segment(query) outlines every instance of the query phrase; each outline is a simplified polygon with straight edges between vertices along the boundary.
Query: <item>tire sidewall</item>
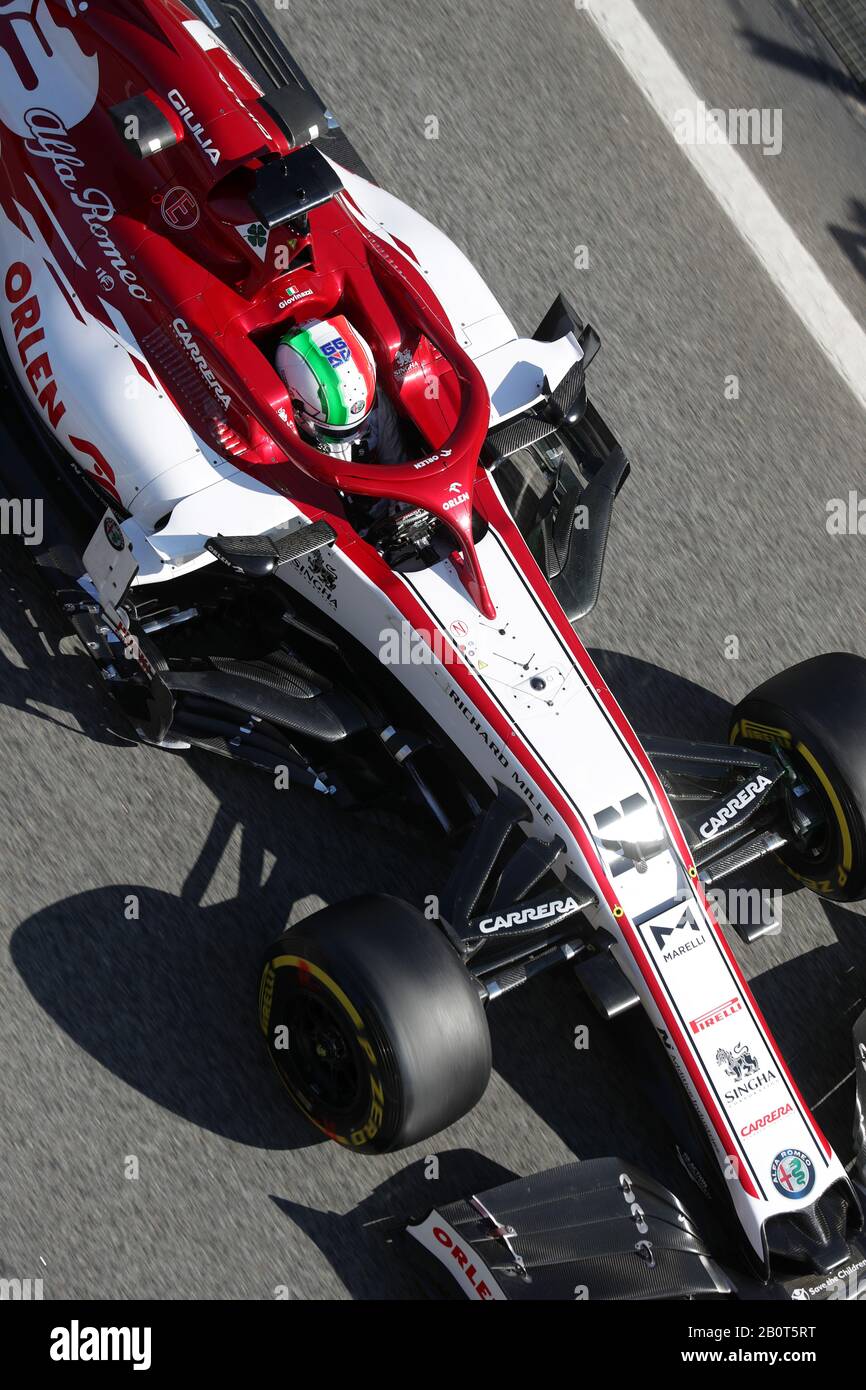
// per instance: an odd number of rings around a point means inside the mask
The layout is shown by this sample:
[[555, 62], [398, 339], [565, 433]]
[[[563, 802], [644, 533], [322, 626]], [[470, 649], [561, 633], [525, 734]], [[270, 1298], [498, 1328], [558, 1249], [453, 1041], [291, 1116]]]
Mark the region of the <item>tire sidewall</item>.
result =
[[[285, 932], [268, 954], [259, 983], [259, 1020], [279, 1075], [299, 1109], [319, 1130], [355, 1152], [382, 1152], [408, 1145], [446, 1128], [475, 1104], [486, 1087], [491, 1067], [490, 1033], [476, 983], [437, 926], [403, 901], [382, 896], [362, 898], [328, 908]], [[287, 1055], [274, 1047], [275, 1030], [284, 1019], [292, 989], [313, 989], [342, 1019], [362, 1081], [357, 1105], [346, 1115], [327, 1114], [285, 1065]]]
[[[386, 1031], [368, 1001], [359, 1009], [353, 998], [364, 999], [363, 991], [344, 968], [341, 981], [335, 980], [331, 961], [327, 968], [312, 956], [320, 954], [305, 941], [287, 936], [273, 949], [263, 968], [259, 993], [259, 1023], [268, 1043], [269, 1052], [281, 1081], [304, 1116], [327, 1137], [351, 1150], [388, 1148], [399, 1131], [404, 1109], [393, 1069], [387, 1067]], [[330, 1007], [343, 1018], [345, 1027], [356, 1039], [355, 1062], [361, 1073], [360, 1102], [346, 1117], [344, 1123], [335, 1125], [327, 1116], [314, 1092], [288, 1074], [277, 1044], [277, 1030], [291, 1008], [290, 993], [303, 988], [325, 997]]]
[[866, 696], [866, 662], [840, 653], [823, 658], [816, 658], [771, 679], [737, 706], [732, 717], [731, 741], [765, 750], [776, 741], [818, 795], [828, 827], [827, 852], [814, 862], [791, 845], [780, 851], [779, 857], [795, 880], [823, 897], [837, 901], [855, 901], [866, 893], [866, 701], [860, 702], [861, 691]]

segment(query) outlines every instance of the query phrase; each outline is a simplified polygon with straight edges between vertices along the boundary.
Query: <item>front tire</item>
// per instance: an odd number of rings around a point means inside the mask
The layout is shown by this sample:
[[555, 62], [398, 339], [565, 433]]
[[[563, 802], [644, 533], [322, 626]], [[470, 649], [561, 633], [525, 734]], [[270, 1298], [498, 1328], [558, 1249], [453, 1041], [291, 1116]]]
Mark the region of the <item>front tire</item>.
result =
[[407, 903], [392, 897], [370, 895], [327, 907], [286, 931], [272, 946], [264, 963], [259, 992], [259, 1018], [275, 1068], [294, 1102], [309, 1121], [329, 1137], [355, 1151], [380, 1153], [412, 1145], [452, 1125], [476, 1103], [486, 1088], [491, 1068], [490, 1036], [477, 985], [436, 925]]
[[827, 899], [849, 902], [866, 897], [866, 659], [848, 653], [831, 653], [806, 660], [763, 683], [733, 710], [730, 742], [765, 749], [775, 742], [811, 792], [821, 814], [822, 827], [807, 842], [790, 842], [779, 854], [787, 869], [797, 880]]

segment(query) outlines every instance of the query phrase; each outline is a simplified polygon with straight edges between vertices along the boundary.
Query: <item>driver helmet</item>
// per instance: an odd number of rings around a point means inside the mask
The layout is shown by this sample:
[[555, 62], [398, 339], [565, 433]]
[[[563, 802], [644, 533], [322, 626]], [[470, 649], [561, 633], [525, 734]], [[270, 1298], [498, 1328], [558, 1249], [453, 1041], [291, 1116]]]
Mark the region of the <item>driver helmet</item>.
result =
[[288, 332], [281, 338], [276, 355], [276, 366], [286, 385], [298, 425], [324, 449], [353, 443], [367, 428], [376, 397], [376, 367], [369, 345], [352, 327], [344, 315], [322, 320], [314, 319]]

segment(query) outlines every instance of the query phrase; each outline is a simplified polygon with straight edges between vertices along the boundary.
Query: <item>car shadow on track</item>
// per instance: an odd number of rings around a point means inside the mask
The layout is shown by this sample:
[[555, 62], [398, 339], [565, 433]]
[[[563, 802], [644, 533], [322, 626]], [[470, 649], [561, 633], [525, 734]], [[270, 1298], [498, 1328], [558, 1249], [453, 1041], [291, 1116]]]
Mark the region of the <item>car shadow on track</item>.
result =
[[[40, 1005], [83, 1048], [141, 1093], [201, 1126], [252, 1146], [296, 1148], [316, 1141], [285, 1100], [271, 1072], [255, 1023], [255, 1001], [261, 955], [288, 922], [326, 902], [366, 891], [393, 892], [417, 903], [442, 887], [447, 869], [446, 847], [387, 811], [344, 813], [307, 794], [278, 793], [256, 772], [193, 752], [188, 760], [219, 806], [189, 870], [180, 896], [132, 883], [104, 887], [60, 901], [29, 918], [13, 933], [12, 960]], [[618, 1062], [606, 1028], [594, 1016], [566, 970], [492, 1011], [495, 1066], [546, 1122], [581, 1153], [591, 1133], [593, 1152], [610, 1152], [630, 1138], [631, 1124], [620, 1123], [629, 1106], [610, 1105], [610, 1087], [616, 1096], [629, 1090], [630, 1063]], [[670, 712], [673, 685], [685, 686], [681, 700], [695, 704], [707, 695], [651, 667], [616, 656], [606, 663], [648, 714], [656, 706]], [[208, 904], [211, 885], [229, 843], [240, 837], [236, 898]], [[593, 1066], [575, 1050], [575, 1029], [584, 1022], [592, 1029]]]
[[[295, 1126], [268, 1074], [269, 1065], [257, 1037], [254, 1002], [258, 923], [267, 915], [267, 903], [253, 901], [246, 906], [243, 927], [236, 903], [201, 909], [167, 894], [132, 884], [95, 890], [58, 902], [29, 918], [14, 932], [10, 948], [13, 961], [38, 1004], [82, 1048], [131, 1087], [193, 1123], [242, 1143], [264, 1147], [296, 1147], [310, 1142], [310, 1135]], [[125, 903], [135, 899], [138, 920], [125, 918]]]
[[[293, 1149], [317, 1140], [288, 1105], [270, 1069], [255, 1023], [255, 1001], [261, 955], [286, 924], [324, 903], [365, 891], [392, 892], [417, 903], [441, 888], [448, 870], [446, 846], [387, 811], [343, 813], [308, 794], [277, 793], [257, 772], [193, 752], [188, 760], [219, 806], [202, 844], [190, 862], [180, 896], [132, 883], [100, 888], [56, 903], [26, 920], [12, 936], [12, 959], [37, 1001], [78, 1044], [131, 1086], [194, 1123], [248, 1145]], [[622, 1152], [640, 1162], [631, 1115], [639, 1099], [629, 1053], [616, 1043], [623, 1030], [598, 1021], [568, 969], [508, 999], [491, 1011], [495, 1067], [539, 1116], [580, 1155]], [[631, 719], [667, 731], [691, 708], [690, 732], [725, 727], [724, 705], [706, 692], [654, 667], [605, 652], [596, 656], [614, 687], [628, 691]], [[236, 898], [207, 902], [220, 863], [234, 837], [239, 837]], [[576, 1028], [589, 1028], [589, 1050], [575, 1049]], [[661, 1132], [650, 1126], [654, 1159], [666, 1146]]]
[[516, 1174], [470, 1149], [452, 1149], [439, 1155], [434, 1169], [429, 1158], [412, 1162], [377, 1186], [364, 1201], [345, 1215], [304, 1205], [279, 1195], [271, 1195], [275, 1206], [318, 1247], [354, 1300], [402, 1301], [436, 1297], [441, 1290], [429, 1276], [435, 1271], [431, 1260], [425, 1274], [424, 1257], [415, 1260], [414, 1242], [401, 1232], [407, 1221], [422, 1219], [435, 1204], [438, 1209], [473, 1192], [482, 1192], [512, 1180]]
[[625, 654], [604, 649], [590, 648], [590, 654], [621, 708], [638, 733], [726, 742], [731, 703], [702, 686], [662, 667]]
[[[320, 808], [309, 794], [278, 793], [255, 772], [194, 755], [194, 765], [221, 803], [201, 849], [192, 862], [180, 896], [130, 882], [104, 887], [56, 902], [25, 920], [13, 934], [10, 948], [13, 962], [38, 1003], [74, 1041], [125, 1082], [190, 1121], [242, 1143], [268, 1148], [304, 1148], [317, 1139], [291, 1108], [271, 1068], [256, 1023], [256, 999], [260, 966], [266, 948], [287, 924], [333, 898], [368, 891], [403, 892], [409, 854], [405, 826], [383, 813], [354, 817]], [[239, 834], [238, 897], [203, 904], [226, 846]]]
[[849, 206], [850, 225], [829, 224], [828, 229], [835, 240], [860, 276], [866, 280], [866, 202], [858, 198], [851, 198]]

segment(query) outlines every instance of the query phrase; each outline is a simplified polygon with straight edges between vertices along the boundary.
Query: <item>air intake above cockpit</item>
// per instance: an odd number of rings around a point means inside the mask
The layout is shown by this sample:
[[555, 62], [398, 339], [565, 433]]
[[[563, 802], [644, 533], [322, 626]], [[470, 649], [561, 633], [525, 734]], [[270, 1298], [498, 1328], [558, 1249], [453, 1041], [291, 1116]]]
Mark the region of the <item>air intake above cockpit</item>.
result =
[[256, 172], [254, 188], [249, 192], [249, 202], [263, 224], [269, 228], [282, 225], [326, 202], [336, 195], [342, 188], [341, 180], [331, 165], [315, 147], [307, 145], [281, 158], [265, 162]]

